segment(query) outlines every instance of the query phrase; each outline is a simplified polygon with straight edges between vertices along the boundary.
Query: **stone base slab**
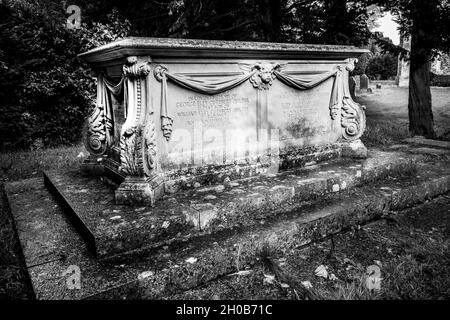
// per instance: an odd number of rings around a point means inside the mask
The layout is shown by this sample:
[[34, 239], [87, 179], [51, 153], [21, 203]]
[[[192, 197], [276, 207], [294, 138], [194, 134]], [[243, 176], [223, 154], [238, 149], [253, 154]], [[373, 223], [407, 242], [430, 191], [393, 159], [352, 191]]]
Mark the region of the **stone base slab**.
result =
[[[443, 165], [426, 163], [418, 168], [418, 172], [405, 177], [391, 178], [345, 192], [328, 194], [309, 204], [305, 203], [300, 211], [294, 204], [283, 206], [283, 213], [264, 223], [228, 232], [220, 232], [177, 243], [169, 244], [152, 251], [123, 257], [119, 260], [107, 262], [98, 260], [91, 252], [44, 186], [41, 179], [33, 179], [5, 184], [7, 196], [16, 225], [34, 290], [38, 299], [150, 299], [161, 298], [196, 287], [216, 278], [238, 271], [236, 265], [238, 260], [240, 270], [251, 269], [263, 247], [268, 246], [280, 254], [297, 246], [304, 245], [353, 226], [357, 226], [386, 214], [391, 210], [399, 210], [434, 197], [450, 190], [450, 169], [447, 164]], [[80, 285], [78, 289], [68, 285], [75, 269], [79, 271]], [[83, 189], [78, 194], [86, 193]]]
[[258, 225], [271, 219], [284, 211], [284, 206], [296, 205], [301, 206], [303, 202], [355, 187], [370, 181], [381, 179], [391, 174], [396, 175], [414, 166], [414, 159], [405, 157], [402, 153], [374, 151], [367, 160], [336, 159], [330, 162], [275, 174], [262, 175], [249, 179], [230, 181], [226, 184], [212, 185], [170, 195], [165, 195], [151, 207], [143, 205], [133, 206], [116, 204], [118, 190], [96, 178], [82, 176], [78, 171], [60, 172], [56, 171], [44, 172], [45, 183], [77, 224], [83, 225], [79, 230], [99, 258], [109, 258], [120, 254], [145, 248], [156, 248], [175, 242], [185, 241], [217, 232], [222, 232], [237, 227]]
[[144, 178], [134, 177], [126, 177], [125, 179], [115, 191], [115, 203], [119, 205], [143, 205], [154, 206], [156, 201], [162, 197], [164, 193], [164, 184], [162, 180], [157, 183], [153, 183]]
[[450, 149], [450, 141], [427, 139], [421, 136], [416, 136], [414, 137], [405, 139], [404, 141], [411, 144], [424, 145], [424, 146], [435, 147], [446, 149]]

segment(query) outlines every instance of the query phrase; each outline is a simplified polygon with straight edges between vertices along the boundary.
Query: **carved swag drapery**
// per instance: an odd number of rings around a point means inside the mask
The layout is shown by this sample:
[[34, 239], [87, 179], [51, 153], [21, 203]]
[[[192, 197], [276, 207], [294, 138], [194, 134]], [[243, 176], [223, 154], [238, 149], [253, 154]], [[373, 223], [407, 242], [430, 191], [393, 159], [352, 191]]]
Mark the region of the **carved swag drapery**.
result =
[[90, 153], [95, 154], [102, 154], [108, 146], [112, 145], [113, 133], [113, 123], [111, 94], [120, 99], [124, 99], [126, 102], [127, 89], [126, 91], [125, 77], [122, 77], [119, 83], [115, 84], [111, 81], [107, 79], [103, 73], [99, 73], [97, 77], [97, 94], [96, 107], [88, 120], [88, 127], [87, 131], [88, 137], [86, 146]]
[[169, 113], [167, 102], [168, 91], [167, 86], [167, 79], [178, 85], [192, 91], [204, 94], [211, 95], [222, 93], [238, 86], [249, 79], [255, 88], [262, 90], [268, 89], [275, 77], [285, 84], [298, 90], [308, 90], [318, 86], [330, 78], [335, 77], [330, 102], [330, 113], [333, 120], [337, 114], [339, 99], [339, 93], [337, 77], [342, 73], [339, 68], [333, 71], [325, 73], [312, 75], [302, 75], [302, 78], [292, 76], [278, 70], [279, 64], [265, 65], [257, 64], [248, 72], [230, 79], [220, 80], [210, 80], [200, 79], [168, 72], [168, 69], [162, 66], [157, 66], [154, 70], [154, 75], [157, 80], [161, 82], [161, 119], [162, 123], [161, 128], [166, 139], [169, 140], [171, 136], [173, 121]]
[[[335, 77], [330, 102], [330, 113], [333, 120], [337, 116], [339, 108], [339, 83], [338, 78], [342, 73], [340, 68], [326, 73], [297, 76], [293, 76], [279, 70], [281, 65], [275, 64], [256, 64], [247, 72], [232, 78], [217, 80], [208, 80], [170, 73], [167, 68], [159, 65], [154, 68], [154, 77], [161, 82], [161, 129], [166, 140], [170, 139], [172, 131], [173, 120], [168, 109], [168, 93], [167, 84], [168, 80], [182, 87], [202, 94], [213, 95], [225, 92], [238, 86], [249, 79], [254, 87], [260, 90], [268, 89], [275, 78], [287, 85], [298, 90], [308, 90], [318, 86], [330, 78]], [[127, 84], [127, 75], [123, 74], [119, 82], [115, 84], [100, 72], [97, 79], [97, 107], [89, 118], [88, 139], [88, 150], [94, 154], [102, 154], [113, 142], [112, 104], [110, 94], [124, 102], [125, 119], [128, 113]]]

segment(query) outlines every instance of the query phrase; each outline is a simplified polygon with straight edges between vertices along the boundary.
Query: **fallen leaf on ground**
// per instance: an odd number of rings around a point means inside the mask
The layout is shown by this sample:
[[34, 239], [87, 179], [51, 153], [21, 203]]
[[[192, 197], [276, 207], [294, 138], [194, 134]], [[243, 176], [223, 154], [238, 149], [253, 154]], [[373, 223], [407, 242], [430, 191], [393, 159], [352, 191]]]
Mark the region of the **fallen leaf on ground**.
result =
[[301, 283], [305, 288], [310, 289], [313, 287], [310, 281], [302, 281]]
[[191, 257], [187, 259], [186, 258], [186, 262], [192, 264], [196, 262], [197, 262], [197, 258]]
[[356, 264], [353, 260], [346, 258], [344, 258], [343, 261], [345, 263], [350, 264], [354, 266], [356, 266]]
[[268, 275], [264, 274], [264, 280], [263, 282], [268, 284], [272, 284], [275, 280], [275, 276], [273, 275]]
[[234, 276], [236, 275], [241, 276], [245, 276], [250, 274], [254, 271], [252, 270], [244, 270], [236, 272], [228, 275], [230, 276]]
[[327, 267], [323, 265], [320, 265], [320, 266], [316, 268], [315, 273], [315, 275], [319, 277], [328, 278], [328, 274]]

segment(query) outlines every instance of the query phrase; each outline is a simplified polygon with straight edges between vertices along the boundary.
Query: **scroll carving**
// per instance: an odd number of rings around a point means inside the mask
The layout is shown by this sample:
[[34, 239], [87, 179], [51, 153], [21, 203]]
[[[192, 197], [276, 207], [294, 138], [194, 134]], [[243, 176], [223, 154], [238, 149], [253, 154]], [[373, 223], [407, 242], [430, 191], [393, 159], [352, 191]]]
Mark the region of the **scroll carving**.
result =
[[84, 143], [86, 148], [91, 154], [100, 155], [104, 154], [113, 143], [113, 127], [112, 108], [109, 95], [111, 93], [116, 94], [115, 89], [122, 85], [122, 81], [118, 84], [114, 86], [107, 81], [101, 73], [97, 76], [97, 98], [96, 105], [92, 113], [88, 117], [86, 122]]
[[355, 63], [359, 60], [355, 59], [349, 59], [348, 63], [345, 67], [345, 76], [342, 80], [343, 91], [343, 95], [341, 111], [341, 125], [343, 129], [342, 136], [344, 140], [350, 141], [358, 139], [361, 137], [365, 129], [366, 125], [365, 112], [364, 114], [365, 107], [353, 101], [351, 97], [348, 82], [348, 78], [349, 72], [353, 71], [355, 67]]
[[127, 62], [128, 63], [123, 66], [123, 75], [127, 77], [131, 77], [140, 78], [147, 76], [150, 72], [151, 70], [150, 63], [147, 62], [140, 64], [137, 63], [137, 57], [135, 56], [131, 56], [127, 58]]
[[97, 104], [94, 110], [88, 119], [87, 123], [87, 135], [85, 143], [87, 149], [91, 154], [95, 154], [99, 155], [103, 154], [106, 150], [108, 145], [107, 140], [108, 131], [112, 131], [112, 119], [108, 118], [105, 114], [105, 109], [104, 105]]

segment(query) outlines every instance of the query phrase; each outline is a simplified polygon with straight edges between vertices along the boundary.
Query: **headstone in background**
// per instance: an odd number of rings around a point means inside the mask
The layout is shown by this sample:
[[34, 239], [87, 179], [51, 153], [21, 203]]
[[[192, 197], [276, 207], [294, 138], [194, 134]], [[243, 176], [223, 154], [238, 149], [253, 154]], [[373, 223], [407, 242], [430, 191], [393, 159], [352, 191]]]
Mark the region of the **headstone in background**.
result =
[[[410, 68], [409, 61], [399, 56], [398, 61], [398, 67], [396, 80], [396, 84], [400, 87], [408, 87], [409, 85], [409, 76]], [[409, 51], [411, 48], [410, 37], [403, 39], [402, 37], [400, 40], [400, 46], [404, 48]]]
[[363, 74], [360, 79], [360, 90], [365, 91], [369, 88], [369, 77], [368, 79], [367, 75]]
[[350, 92], [352, 99], [355, 99], [356, 95], [355, 93], [356, 87], [356, 82], [355, 77], [351, 76], [353, 77], [349, 77], [349, 86]]
[[355, 77], [354, 75], [354, 79], [356, 83], [355, 89], [355, 93], [356, 92], [360, 91], [361, 88], [360, 87], [361, 76], [360, 75], [356, 75]]

